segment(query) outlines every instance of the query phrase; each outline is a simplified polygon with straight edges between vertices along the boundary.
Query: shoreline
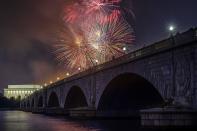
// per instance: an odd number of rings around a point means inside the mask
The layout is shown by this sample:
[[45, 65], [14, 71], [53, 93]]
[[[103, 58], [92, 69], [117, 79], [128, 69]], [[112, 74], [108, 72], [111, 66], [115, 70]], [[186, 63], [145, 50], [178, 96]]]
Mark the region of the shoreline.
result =
[[0, 108], [0, 111], [19, 111], [19, 108]]

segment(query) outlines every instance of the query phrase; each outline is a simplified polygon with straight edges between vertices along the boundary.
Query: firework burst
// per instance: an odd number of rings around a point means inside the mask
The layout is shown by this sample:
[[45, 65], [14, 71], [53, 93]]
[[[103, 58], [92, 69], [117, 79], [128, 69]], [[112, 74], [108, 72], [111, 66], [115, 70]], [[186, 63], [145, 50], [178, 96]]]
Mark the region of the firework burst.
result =
[[86, 37], [88, 40], [89, 45], [96, 49], [97, 53], [97, 58], [100, 62], [101, 63], [111, 60], [114, 57], [119, 57], [126, 53], [123, 49], [126, 46], [124, 45], [130, 44], [132, 43], [134, 39], [133, 35], [133, 31], [131, 27], [125, 20], [121, 19], [120, 20], [106, 23], [107, 24], [99, 24], [99, 23], [94, 26], [87, 31], [83, 31], [86, 32]]
[[82, 5], [78, 3], [74, 3], [73, 5], [69, 5], [64, 8], [64, 14], [63, 19], [66, 23], [70, 23], [73, 24], [78, 21], [80, 20], [81, 16], [80, 14], [84, 12], [84, 9]]
[[91, 21], [103, 23], [112, 22], [110, 21], [116, 20], [123, 16], [125, 9], [120, 6], [120, 4], [122, 0], [82, 0], [70, 5], [69, 5], [65, 7], [63, 20], [67, 23], [73, 24], [80, 21], [80, 22], [91, 23], [88, 21]]
[[120, 21], [115, 21], [111, 23], [105, 24], [104, 25], [99, 23], [97, 24], [93, 27], [86, 30], [81, 31], [82, 33], [77, 32], [77, 33], [71, 29], [70, 28], [72, 36], [66, 36], [66, 35], [61, 38], [61, 42], [60, 43], [56, 45], [56, 49], [55, 53], [57, 54], [57, 59], [62, 62], [64, 62], [62, 63], [71, 69], [68, 70], [72, 70], [80, 67], [82, 69], [86, 69], [91, 67], [99, 63], [103, 63], [112, 59], [112, 58], [116, 58], [121, 56], [126, 53], [123, 49], [124, 48], [126, 44], [128, 44], [132, 43], [133, 39], [133, 31], [131, 27], [127, 22], [123, 20], [118, 20]]
[[84, 70], [113, 59], [121, 56], [126, 53], [124, 49], [127, 44], [131, 44], [134, 40], [132, 28], [122, 16], [122, 11], [120, 5], [121, 0], [80, 0], [80, 1], [66, 7], [64, 11], [65, 13], [64, 18], [65, 25], [69, 28], [65, 31], [61, 32], [59, 37], [58, 44], [55, 45], [55, 53], [57, 57], [58, 61], [66, 66], [67, 69], [71, 72], [78, 70]]
[[120, 0], [92, 0], [94, 1], [87, 2], [87, 9], [86, 13], [88, 14], [92, 12], [95, 12], [93, 13], [97, 12], [106, 14], [111, 13], [114, 9], [118, 9], [121, 7], [117, 4], [119, 4]]
[[[59, 43], [55, 45], [55, 53], [57, 57], [58, 62], [59, 61], [67, 67], [69, 67], [68, 70], [72, 72], [72, 71], [77, 69], [78, 68], [82, 69], [86, 69], [93, 65], [93, 58], [95, 50], [92, 46], [90, 46], [83, 34], [84, 33], [75, 32], [72, 28], [71, 30], [71, 34], [70, 36], [66, 35], [67, 36], [62, 35], [62, 36], [58, 42]], [[64, 34], [64, 32], [61, 33]]]

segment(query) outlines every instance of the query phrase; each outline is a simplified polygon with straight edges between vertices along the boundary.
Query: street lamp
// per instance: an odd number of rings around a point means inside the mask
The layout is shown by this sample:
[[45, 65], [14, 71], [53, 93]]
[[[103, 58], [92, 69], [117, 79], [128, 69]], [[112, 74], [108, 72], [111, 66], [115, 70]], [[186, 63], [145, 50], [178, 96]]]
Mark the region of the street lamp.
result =
[[172, 77], [172, 89], [173, 89], [172, 93], [173, 91], [172, 96], [173, 98], [174, 96], [173, 101], [175, 101], [176, 93], [176, 85], [175, 81], [176, 77], [175, 79], [176, 76], [175, 75], [176, 71], [175, 73], [176, 68], [175, 70], [176, 66], [175, 68], [175, 49], [174, 51], [175, 43], [175, 39], [173, 34], [175, 30], [175, 27], [172, 25], [169, 26], [169, 31], [171, 35], [172, 43], [172, 74], [173, 72]]
[[47, 83], [45, 83], [44, 85], [46, 88], [47, 84]]
[[67, 73], [66, 72], [66, 76], [69, 76], [71, 74]]
[[171, 25], [170, 27], [169, 25], [169, 31], [174, 31], [175, 27]]
[[171, 25], [170, 25], [168, 29], [171, 35], [172, 37], [175, 30], [175, 26]]

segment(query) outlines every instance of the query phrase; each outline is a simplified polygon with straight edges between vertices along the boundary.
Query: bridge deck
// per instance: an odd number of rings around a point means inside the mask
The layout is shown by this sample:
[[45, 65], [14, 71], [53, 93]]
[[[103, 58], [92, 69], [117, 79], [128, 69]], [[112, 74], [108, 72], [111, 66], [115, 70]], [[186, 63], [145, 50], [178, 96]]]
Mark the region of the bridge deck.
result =
[[112, 67], [118, 66], [122, 64], [133, 62], [133, 61], [145, 58], [149, 56], [164, 52], [175, 48], [179, 48], [179, 47], [188, 45], [188, 43], [193, 44], [197, 41], [197, 28], [193, 29], [192, 27], [191, 29], [183, 33], [178, 33], [174, 36], [170, 37], [166, 39], [147, 46], [132, 52], [128, 54], [118, 58], [112, 61], [107, 62], [96, 66], [92, 68], [86, 70], [79, 73], [63, 79], [52, 84], [47, 86], [47, 88], [49, 88], [60, 85], [66, 82], [72, 81], [78, 79], [82, 77], [96, 73], [100, 71], [108, 69]]

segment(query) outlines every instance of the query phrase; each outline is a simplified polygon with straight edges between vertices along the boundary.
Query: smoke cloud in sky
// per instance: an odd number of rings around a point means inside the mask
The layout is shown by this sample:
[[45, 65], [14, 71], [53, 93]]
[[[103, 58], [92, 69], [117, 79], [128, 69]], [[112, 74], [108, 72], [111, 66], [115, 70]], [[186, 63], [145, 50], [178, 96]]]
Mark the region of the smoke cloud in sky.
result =
[[[62, 22], [62, 10], [63, 6], [69, 0], [0, 0], [0, 91], [9, 84], [24, 84], [39, 83], [43, 84], [44, 81], [54, 78], [60, 73], [66, 70], [60, 66], [58, 66], [54, 56], [52, 46], [56, 34], [64, 25]], [[175, 24], [180, 32], [192, 27], [197, 26], [197, 16], [193, 13], [197, 12], [197, 0], [191, 0], [184, 1], [176, 0], [138, 0], [132, 0], [132, 9], [135, 15], [135, 20], [131, 23], [135, 25], [136, 45], [147, 44], [157, 41], [169, 36], [168, 32], [166, 31], [166, 27], [171, 23]]]
[[58, 30], [62, 27], [61, 18], [61, 12], [62, 6], [64, 2], [63, 0], [17, 0], [1, 0], [0, 3], [0, 89], [5, 88], [9, 84], [22, 84], [41, 83], [49, 77], [51, 77], [56, 74], [59, 70], [53, 56], [51, 45], [52, 44], [53, 37]]

